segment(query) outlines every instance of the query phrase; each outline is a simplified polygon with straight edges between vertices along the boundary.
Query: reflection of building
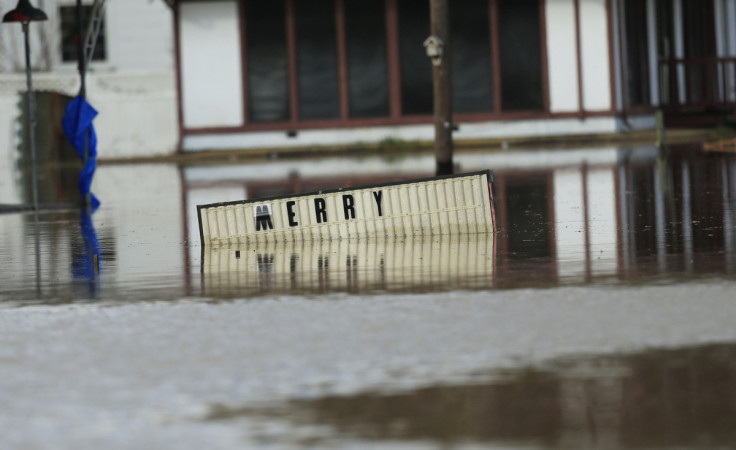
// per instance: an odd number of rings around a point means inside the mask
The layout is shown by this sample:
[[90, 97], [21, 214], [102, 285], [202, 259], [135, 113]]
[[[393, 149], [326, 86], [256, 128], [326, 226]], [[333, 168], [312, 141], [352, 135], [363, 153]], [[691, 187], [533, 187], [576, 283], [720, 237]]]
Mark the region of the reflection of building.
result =
[[[429, 1], [389, 0], [366, 2], [339, 0], [218, 1], [176, 0], [175, 15], [182, 143], [184, 150], [323, 145], [378, 141], [385, 138], [432, 139], [432, 91], [431, 64], [421, 44], [429, 34]], [[736, 103], [736, 4], [731, 0], [470, 0], [450, 3], [453, 57], [453, 100], [458, 140], [506, 136], [613, 132], [630, 127], [654, 127], [653, 111], [662, 105], [670, 113], [716, 111]]]
[[736, 200], [734, 160], [720, 157], [702, 158], [686, 151], [674, 153], [669, 161], [658, 161], [656, 152], [619, 150], [616, 161], [605, 165], [585, 163], [516, 174], [496, 170], [499, 227], [509, 232], [499, 238], [499, 275], [507, 281], [526, 278], [525, 270], [532, 262], [540, 281], [574, 282], [612, 276], [620, 277], [656, 275], [674, 272], [698, 273], [719, 269], [732, 273], [736, 268], [733, 256], [736, 234], [733, 228], [733, 210]]
[[[12, 300], [29, 298], [33, 299], [74, 300], [90, 298], [98, 294], [103, 297], [123, 299], [142, 298], [136, 292], [146, 292], [142, 297], [179, 298], [191, 291], [191, 271], [185, 266], [188, 261], [186, 250], [182, 243], [186, 222], [183, 217], [178, 168], [167, 165], [103, 165], [98, 170], [98, 176], [109, 181], [100, 185], [97, 194], [104, 199], [106, 207], [101, 207], [92, 217], [93, 229], [87, 228], [89, 223], [80, 222], [80, 210], [45, 211], [41, 214], [39, 244], [40, 258], [36, 259], [34, 249], [36, 240], [33, 214], [0, 214], [0, 249], [5, 265], [0, 274], [0, 297]], [[88, 275], [94, 272], [94, 256], [89, 254], [96, 234], [102, 269], [98, 277]], [[53, 180], [60, 176], [49, 169], [43, 173]], [[30, 289], [38, 278], [41, 290]], [[151, 200], [151, 192], [156, 192], [155, 200]], [[86, 289], [100, 287], [100, 292]], [[35, 267], [36, 261], [40, 262], [37, 273]]]

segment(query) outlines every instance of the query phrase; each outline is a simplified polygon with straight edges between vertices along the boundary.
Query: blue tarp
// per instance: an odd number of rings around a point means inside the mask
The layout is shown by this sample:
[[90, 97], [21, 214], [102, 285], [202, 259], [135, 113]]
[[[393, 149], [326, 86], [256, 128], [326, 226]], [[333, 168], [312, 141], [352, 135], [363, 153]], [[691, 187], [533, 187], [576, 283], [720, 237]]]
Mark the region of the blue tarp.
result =
[[97, 145], [97, 137], [92, 123], [98, 112], [88, 103], [84, 97], [78, 96], [69, 102], [66, 108], [66, 112], [62, 122], [63, 129], [67, 137], [76, 150], [79, 157], [83, 160], [85, 159], [85, 141], [88, 137], [87, 147], [88, 155], [87, 161], [81, 171], [78, 185], [82, 198], [86, 200], [88, 192], [90, 196], [90, 205], [92, 212], [97, 209], [100, 203], [98, 199], [90, 192], [92, 181], [96, 167]]

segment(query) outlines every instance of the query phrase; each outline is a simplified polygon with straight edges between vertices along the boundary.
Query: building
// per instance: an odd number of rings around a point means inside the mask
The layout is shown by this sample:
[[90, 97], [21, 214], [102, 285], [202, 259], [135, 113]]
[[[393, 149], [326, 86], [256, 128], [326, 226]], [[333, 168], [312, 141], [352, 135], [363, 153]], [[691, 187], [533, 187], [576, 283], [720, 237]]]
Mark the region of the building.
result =
[[[429, 34], [428, 0], [375, 0], [369, 3], [350, 0], [279, 0], [259, 3], [251, 0], [114, 0], [106, 2], [103, 30], [87, 76], [88, 98], [101, 113], [96, 120], [101, 158], [121, 158], [200, 150], [326, 146], [381, 142], [386, 139], [432, 140], [431, 64], [421, 43]], [[713, 124], [732, 113], [736, 104], [736, 0], [465, 0], [451, 3], [455, 139], [468, 141], [510, 137], [611, 133], [655, 127], [654, 111], [662, 108], [670, 125]], [[73, 96], [79, 90], [74, 39], [74, 0], [45, 0], [41, 5], [50, 19], [30, 27], [35, 90]], [[19, 146], [19, 94], [25, 90], [21, 27], [5, 24], [0, 31], [0, 140]], [[0, 14], [15, 7], [15, 0], [0, 0]]]
[[[101, 3], [105, 3], [102, 26], [86, 79], [87, 97], [100, 114], [95, 120], [101, 158], [120, 158], [174, 153], [178, 145], [172, 16], [171, 9], [164, 1], [134, 0], [112, 0]], [[49, 21], [33, 23], [30, 28], [30, 39], [34, 90], [38, 93], [40, 115], [44, 94], [62, 95], [64, 99], [77, 94], [80, 86], [76, 60], [76, 0], [46, 0], [32, 2], [47, 13]], [[22, 148], [19, 138], [22, 116], [20, 101], [26, 89], [24, 70], [23, 36], [19, 24], [1, 24], [0, 29], [0, 142], [11, 143], [8, 148]], [[0, 15], [16, 7], [17, 0], [0, 0]], [[85, 16], [89, 19], [94, 1], [83, 1]], [[58, 125], [43, 122], [40, 117], [39, 128], [49, 127], [58, 129]]]
[[[596, 134], [655, 127], [655, 111], [661, 108], [672, 125], [719, 120], [736, 105], [736, 0], [466, 0], [450, 3], [455, 138], [461, 140], [537, 135]], [[322, 0], [234, 1], [178, 0], [174, 2], [181, 150], [192, 150], [337, 145], [393, 139], [428, 140], [433, 138], [431, 64], [421, 43], [429, 34], [429, 0]]]

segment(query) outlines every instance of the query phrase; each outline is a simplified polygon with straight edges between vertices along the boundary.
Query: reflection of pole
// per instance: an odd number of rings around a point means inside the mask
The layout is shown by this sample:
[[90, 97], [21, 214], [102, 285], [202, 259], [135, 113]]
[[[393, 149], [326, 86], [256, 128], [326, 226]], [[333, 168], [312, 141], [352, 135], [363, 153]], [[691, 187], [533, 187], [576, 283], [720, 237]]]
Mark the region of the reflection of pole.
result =
[[40, 232], [37, 172], [37, 161], [35, 139], [35, 127], [36, 123], [35, 110], [35, 99], [32, 84], [30, 54], [29, 35], [29, 22], [22, 22], [22, 29], [24, 36], [24, 42], [26, 73], [28, 116], [28, 131], [31, 154], [32, 185], [34, 213], [35, 233], [36, 283], [37, 290], [40, 291]]
[[451, 98], [451, 61], [449, 19], [448, 0], [430, 0], [430, 10], [431, 34], [440, 41], [441, 49], [439, 58], [433, 58], [434, 116], [436, 164], [436, 175], [448, 175], [453, 173], [452, 113]]
[[29, 22], [22, 22], [22, 28], [24, 36], [26, 71], [27, 96], [27, 100], [29, 115], [29, 121], [28, 125], [29, 133], [29, 139], [31, 154], [33, 198], [34, 209], [36, 216], [36, 221], [38, 221], [38, 211], [39, 207], [38, 198], [37, 173], [37, 162], [35, 140], [35, 127], [36, 123], [35, 110], [35, 97], [33, 93], [30, 60], [29, 31]]

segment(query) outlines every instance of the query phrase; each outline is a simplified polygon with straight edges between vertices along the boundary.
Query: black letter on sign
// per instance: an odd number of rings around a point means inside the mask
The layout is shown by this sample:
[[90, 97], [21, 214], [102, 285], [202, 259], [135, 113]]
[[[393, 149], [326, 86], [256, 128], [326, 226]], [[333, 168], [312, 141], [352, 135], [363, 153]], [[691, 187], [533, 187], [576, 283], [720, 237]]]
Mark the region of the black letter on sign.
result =
[[344, 212], [345, 220], [355, 219], [354, 200], [353, 195], [343, 195], [342, 200], [344, 208]]
[[294, 205], [295, 206], [296, 202], [294, 201], [287, 201], [286, 204], [287, 211], [288, 221], [290, 227], [293, 227], [298, 225], [298, 223], [294, 218], [296, 214], [293, 210]]
[[270, 211], [268, 206], [256, 206], [256, 231], [260, 231], [262, 229], [274, 229], [273, 224], [271, 218]]
[[327, 222], [326, 205], [324, 198], [314, 198], [315, 208], [316, 219], [317, 223]]
[[381, 205], [382, 197], [382, 191], [376, 191], [378, 192], [373, 192], [373, 195], [377, 205], [378, 213], [379, 216], [382, 216], [382, 209]]

